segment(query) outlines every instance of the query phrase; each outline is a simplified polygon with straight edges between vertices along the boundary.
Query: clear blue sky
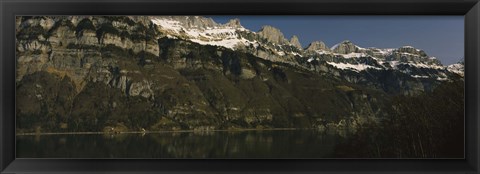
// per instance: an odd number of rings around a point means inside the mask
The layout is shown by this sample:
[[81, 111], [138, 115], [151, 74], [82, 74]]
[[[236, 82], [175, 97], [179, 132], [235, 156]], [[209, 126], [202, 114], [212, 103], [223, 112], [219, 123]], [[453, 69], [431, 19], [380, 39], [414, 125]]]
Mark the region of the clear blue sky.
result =
[[425, 50], [428, 55], [437, 57], [444, 65], [456, 63], [464, 57], [464, 16], [206, 16], [212, 18], [219, 23], [225, 23], [234, 18], [239, 18], [242, 25], [246, 28], [253, 31], [257, 31], [264, 25], [270, 25], [280, 29], [288, 40], [293, 35], [297, 35], [303, 47], [305, 47], [313, 41], [321, 40], [329, 47], [344, 40], [349, 40], [361, 47], [396, 48], [406, 45], [414, 46], [419, 49]]

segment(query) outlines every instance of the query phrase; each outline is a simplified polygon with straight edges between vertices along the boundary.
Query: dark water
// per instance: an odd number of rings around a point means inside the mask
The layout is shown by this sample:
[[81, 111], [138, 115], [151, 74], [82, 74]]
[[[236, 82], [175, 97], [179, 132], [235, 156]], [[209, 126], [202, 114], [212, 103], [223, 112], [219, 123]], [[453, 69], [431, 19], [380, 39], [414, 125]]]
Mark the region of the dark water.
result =
[[104, 134], [60, 135], [21, 135], [17, 136], [17, 158], [325, 158], [334, 157], [333, 152], [337, 142], [343, 138], [335, 133], [320, 132], [315, 130], [276, 130], [268, 131], [265, 130], [261, 131], [229, 131], [201, 132], [173, 132], [138, 134]]

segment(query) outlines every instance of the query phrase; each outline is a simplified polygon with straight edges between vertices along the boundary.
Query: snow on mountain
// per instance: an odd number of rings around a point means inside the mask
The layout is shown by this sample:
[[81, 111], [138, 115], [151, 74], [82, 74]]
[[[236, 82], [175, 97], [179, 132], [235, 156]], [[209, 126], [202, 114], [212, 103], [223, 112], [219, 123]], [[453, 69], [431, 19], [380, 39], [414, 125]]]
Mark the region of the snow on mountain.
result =
[[408, 62], [406, 63], [399, 63], [401, 64], [405, 64], [417, 67], [418, 68], [434, 69], [438, 69], [443, 70], [446, 68], [444, 66], [434, 65], [435, 64], [431, 65], [423, 63]]
[[264, 26], [260, 31], [256, 32], [251, 31], [243, 27], [238, 19], [233, 19], [225, 24], [220, 24], [213, 21], [213, 19], [199, 16], [157, 16], [151, 18], [152, 23], [158, 26], [159, 31], [165, 35], [165, 37], [182, 39], [204, 45], [218, 46], [233, 50], [249, 53], [261, 58], [272, 61], [286, 63], [294, 65], [298, 65], [298, 62], [294, 59], [297, 57], [303, 57], [303, 52], [300, 45], [298, 43], [298, 38], [294, 37], [292, 38], [293, 44], [284, 37], [280, 30], [271, 26]]
[[307, 48], [303, 49], [297, 37], [293, 35], [290, 40], [286, 39], [280, 30], [271, 26], [264, 26], [260, 31], [256, 32], [251, 31], [243, 27], [238, 19], [234, 19], [225, 24], [220, 24], [213, 21], [214, 19], [197, 16], [158, 16], [150, 18], [152, 22], [157, 25], [159, 29], [166, 37], [183, 39], [200, 44], [224, 47], [228, 49], [245, 51], [267, 60], [292, 64], [296, 65], [300, 64], [296, 58], [305, 57], [306, 63], [312, 63], [314, 59], [342, 70], [349, 69], [357, 72], [366, 71], [373, 69], [378, 70], [387, 69], [399, 70], [409, 75], [414, 78], [425, 78], [430, 77], [439, 80], [444, 80], [442, 75], [431, 75], [422, 73], [423, 69], [429, 69], [440, 72], [447, 71], [463, 74], [463, 65], [456, 64], [445, 67], [434, 57], [430, 57], [422, 50], [409, 46], [403, 46], [399, 48], [388, 48], [384, 49], [371, 47], [365, 48], [356, 45], [348, 40], [343, 41], [329, 48], [321, 41], [312, 42]]
[[[430, 57], [422, 50], [409, 46], [403, 46], [399, 48], [389, 48], [383, 49], [371, 47], [369, 48], [363, 48], [354, 44], [349, 41], [343, 41], [330, 48], [330, 50], [318, 50], [314, 51], [319, 56], [318, 60], [324, 59], [326, 63], [335, 67], [336, 68], [344, 70], [346, 69], [358, 72], [373, 70], [395, 70], [406, 74], [416, 79], [432, 79], [440, 81], [447, 80], [448, 78], [446, 67], [441, 64], [435, 57]], [[315, 59], [311, 58], [306, 61], [311, 62]], [[335, 57], [332, 60], [331, 56]]]
[[340, 55], [344, 58], [355, 58], [364, 57], [368, 56], [364, 53], [349, 53], [347, 54], [337, 54], [335, 55]]
[[380, 68], [364, 64], [353, 64], [343, 63], [327, 62], [329, 64], [335, 67], [343, 70], [348, 69], [353, 70], [359, 72], [357, 71], [362, 71], [370, 68], [371, 69], [382, 69]]
[[464, 75], [464, 62], [462, 61], [458, 63], [457, 63], [447, 66], [447, 70], [451, 72], [453, 72], [462, 76]]
[[315, 60], [313, 57], [311, 57], [307, 59], [307, 62], [311, 62]]
[[183, 30], [184, 27], [182, 27], [179, 21], [176, 21], [171, 19], [159, 18], [154, 18], [156, 19], [152, 19], [152, 22], [157, 25], [165, 29], [165, 30], [169, 30], [173, 32], [178, 32], [182, 30]]
[[386, 62], [389, 63], [393, 70], [394, 69], [398, 69], [399, 66], [403, 66], [407, 65], [412, 67], [421, 68], [432, 69], [445, 70], [445, 68], [444, 66], [436, 65], [430, 65], [422, 63], [409, 62], [391, 61]]
[[338, 43], [336, 44], [331, 47], [330, 46], [330, 50], [333, 50], [337, 48], [341, 43]]
[[[221, 46], [226, 48], [233, 49], [240, 44], [245, 45], [259, 45], [254, 41], [250, 41], [246, 39], [242, 38], [238, 35], [237, 31], [248, 31], [244, 27], [232, 25], [228, 23], [224, 25], [218, 24], [212, 21], [211, 25], [207, 25], [200, 27], [187, 27], [189, 26], [187, 22], [182, 22], [171, 17], [161, 16], [163, 17], [155, 17], [151, 19], [152, 22], [161, 28], [161, 30], [165, 31], [169, 37], [178, 37], [190, 40], [190, 41], [204, 45]], [[197, 20], [206, 19], [203, 17], [199, 17], [202, 19], [197, 18]], [[190, 16], [185, 16], [186, 19]]]
[[431, 76], [427, 76], [415, 75], [411, 75], [412, 77], [417, 78], [428, 78]]
[[365, 52], [369, 52], [373, 57], [384, 58], [387, 56], [391, 55], [396, 49], [394, 48], [387, 48], [379, 49], [381, 48], [369, 47], [371, 48], [367, 48], [366, 47]]
[[[395, 70], [406, 74], [415, 79], [431, 79], [441, 81], [448, 80], [448, 74], [445, 66], [444, 66], [434, 57], [430, 57], [423, 51], [409, 46], [405, 46], [398, 48], [389, 48], [385, 49], [373, 48], [363, 48], [355, 45], [347, 40], [330, 48], [334, 51], [317, 50], [316, 52], [320, 58], [327, 56], [325, 62], [330, 65], [334, 66], [336, 68], [344, 70], [346, 69], [358, 72], [374, 70]], [[333, 55], [335, 59], [328, 58], [329, 55]], [[309, 59], [309, 63], [314, 59]]]
[[413, 49], [417, 51], [418, 52], [422, 51], [419, 49], [414, 48], [413, 46], [405, 45], [406, 46], [402, 46], [401, 48], [408, 49]]
[[[332, 51], [330, 52], [322, 50], [318, 53], [322, 55], [331, 54], [335, 55], [337, 58], [334, 62], [344, 59], [353, 59], [355, 60], [360, 59], [371, 58], [369, 60], [377, 62], [376, 69], [398, 69], [397, 65], [398, 66], [402, 66], [407, 65], [418, 68], [422, 68], [445, 69], [434, 57], [428, 57], [423, 51], [414, 48], [410, 46], [405, 46], [398, 48], [393, 48], [381, 49], [372, 47], [366, 48], [361, 47], [354, 44], [350, 41], [346, 40], [339, 43], [330, 48]], [[357, 67], [357, 64], [361, 64], [361, 62], [355, 61], [351, 61], [345, 60], [344, 62], [352, 62]], [[372, 64], [365, 61], [362, 63], [366, 65], [372, 66]], [[367, 70], [364, 68], [356, 68], [358, 70], [362, 69]], [[330, 64], [331, 60], [326, 62]], [[383, 66], [388, 65], [390, 66]]]
[[329, 55], [335, 55], [335, 54], [329, 51], [319, 50], [317, 50], [314, 52], [320, 55], [328, 54]]

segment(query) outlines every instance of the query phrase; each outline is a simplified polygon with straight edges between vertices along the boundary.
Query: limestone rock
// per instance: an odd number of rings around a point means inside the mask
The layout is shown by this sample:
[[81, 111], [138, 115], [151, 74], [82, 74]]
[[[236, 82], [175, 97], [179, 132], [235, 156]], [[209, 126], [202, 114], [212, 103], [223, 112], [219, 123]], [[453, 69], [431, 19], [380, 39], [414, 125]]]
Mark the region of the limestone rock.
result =
[[320, 41], [315, 41], [311, 43], [310, 43], [306, 49], [308, 51], [330, 51], [330, 49], [326, 46], [324, 42]]
[[290, 43], [298, 49], [301, 50], [303, 50], [303, 48], [300, 42], [299, 41], [298, 37], [295, 35], [294, 34], [290, 40]]
[[422, 50], [409, 46], [403, 46], [393, 51], [390, 55], [386, 57], [387, 60], [392, 61], [397, 61], [406, 63], [410, 62], [415, 63], [419, 63], [423, 64], [432, 65], [442, 66], [441, 62], [437, 59], [434, 57], [430, 57]]
[[230, 21], [225, 24], [225, 26], [227, 26], [233, 28], [241, 28], [242, 26], [240, 22], [240, 19], [236, 18], [235, 19], [231, 19]]
[[346, 40], [336, 45], [331, 48], [333, 52], [341, 54], [346, 54], [356, 52], [358, 51], [358, 47], [348, 40]]
[[266, 39], [270, 42], [277, 44], [288, 44], [288, 42], [285, 38], [282, 32], [278, 29], [274, 27], [266, 25], [267, 26], [263, 26], [260, 31], [257, 32], [259, 36], [260, 36]]

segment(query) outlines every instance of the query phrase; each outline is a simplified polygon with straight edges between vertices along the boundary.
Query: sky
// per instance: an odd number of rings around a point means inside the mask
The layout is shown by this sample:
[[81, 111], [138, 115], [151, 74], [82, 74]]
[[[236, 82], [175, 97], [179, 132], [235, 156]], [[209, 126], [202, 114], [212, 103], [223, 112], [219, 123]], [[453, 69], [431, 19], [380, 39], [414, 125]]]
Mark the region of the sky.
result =
[[234, 18], [240, 19], [240, 23], [246, 28], [252, 31], [259, 31], [263, 25], [269, 25], [280, 29], [286, 38], [290, 39], [292, 35], [297, 35], [303, 47], [314, 41], [322, 41], [329, 47], [345, 40], [349, 40], [360, 47], [395, 48], [408, 45], [423, 50], [430, 56], [436, 57], [445, 65], [456, 63], [464, 58], [464, 16], [206, 16], [211, 18], [218, 23], [225, 23]]

